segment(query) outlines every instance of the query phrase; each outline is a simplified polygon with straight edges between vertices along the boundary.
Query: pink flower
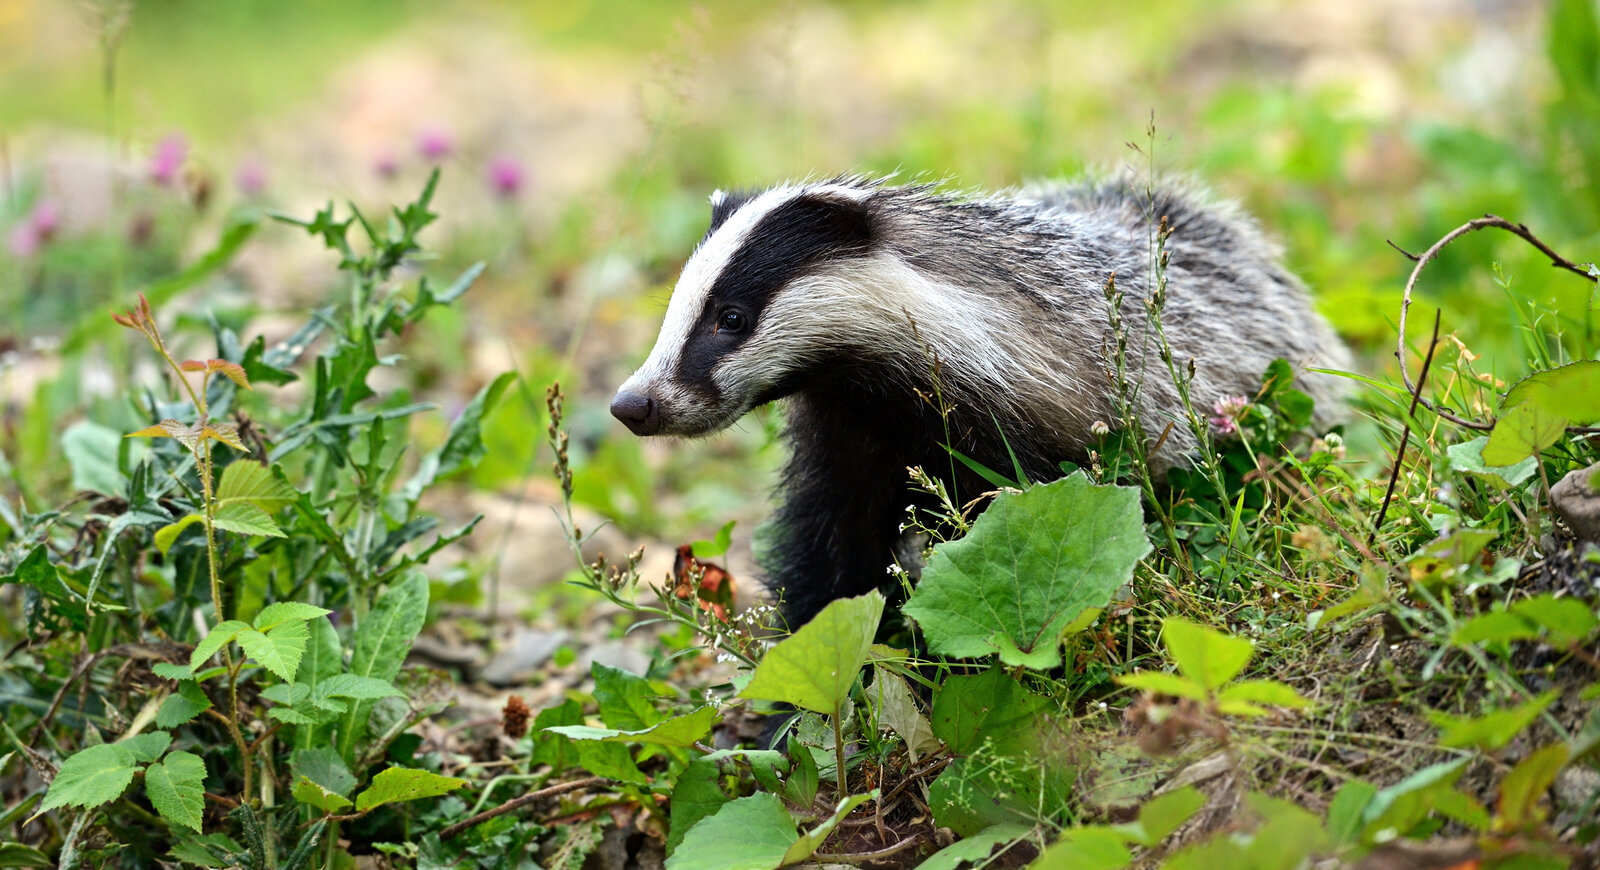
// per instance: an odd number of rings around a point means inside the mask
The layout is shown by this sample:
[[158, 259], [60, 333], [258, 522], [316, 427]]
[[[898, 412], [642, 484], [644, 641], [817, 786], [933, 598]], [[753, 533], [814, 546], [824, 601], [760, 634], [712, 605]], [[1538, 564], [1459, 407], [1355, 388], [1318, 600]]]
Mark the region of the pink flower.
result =
[[373, 160], [373, 171], [382, 179], [392, 179], [399, 173], [399, 160], [392, 152], [385, 152]]
[[417, 136], [417, 151], [425, 159], [431, 161], [438, 161], [450, 155], [454, 149], [454, 143], [448, 133], [441, 128], [432, 127], [423, 129]]
[[60, 209], [54, 202], [49, 200], [39, 200], [27, 219], [13, 228], [8, 238], [8, 246], [12, 254], [20, 258], [30, 257], [55, 237], [60, 228]]
[[1250, 404], [1247, 398], [1243, 396], [1224, 396], [1215, 402], [1213, 408], [1214, 415], [1209, 421], [1218, 434], [1224, 436], [1236, 434], [1238, 430], [1238, 423]]
[[511, 157], [503, 155], [495, 158], [489, 163], [486, 172], [486, 180], [495, 194], [503, 198], [514, 198], [521, 192], [525, 182], [525, 171], [521, 163]]
[[169, 186], [176, 180], [178, 172], [187, 158], [188, 142], [181, 133], [172, 133], [158, 143], [150, 162], [149, 173], [152, 180], [158, 185]]
[[252, 155], [245, 158], [240, 162], [235, 172], [235, 182], [241, 192], [248, 197], [257, 197], [265, 190], [267, 179], [267, 173], [265, 164], [259, 157]]

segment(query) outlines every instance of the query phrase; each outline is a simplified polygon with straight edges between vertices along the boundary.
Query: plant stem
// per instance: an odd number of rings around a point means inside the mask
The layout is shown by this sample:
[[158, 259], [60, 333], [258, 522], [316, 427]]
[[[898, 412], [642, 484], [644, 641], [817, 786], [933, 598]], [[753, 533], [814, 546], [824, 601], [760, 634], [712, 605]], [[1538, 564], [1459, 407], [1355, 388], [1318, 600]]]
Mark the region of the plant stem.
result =
[[841, 801], [848, 792], [844, 745], [841, 720], [842, 714], [842, 705], [836, 708], [831, 719], [835, 743], [836, 769], [836, 781], [838, 789], [838, 795]]

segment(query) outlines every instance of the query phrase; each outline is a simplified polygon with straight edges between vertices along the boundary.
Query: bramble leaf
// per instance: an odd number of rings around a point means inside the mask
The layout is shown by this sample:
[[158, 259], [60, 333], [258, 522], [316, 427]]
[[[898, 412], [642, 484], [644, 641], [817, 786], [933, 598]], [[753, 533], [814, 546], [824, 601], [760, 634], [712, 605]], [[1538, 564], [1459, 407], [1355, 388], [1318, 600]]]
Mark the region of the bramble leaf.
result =
[[169, 753], [161, 763], [150, 765], [145, 772], [145, 791], [152, 804], [164, 819], [175, 824], [200, 832], [204, 805], [203, 783], [206, 773], [204, 761], [197, 755], [182, 750]]
[[467, 784], [467, 779], [445, 776], [425, 770], [397, 767], [390, 767], [376, 775], [369, 786], [356, 796], [356, 809], [366, 811], [385, 804], [433, 797], [445, 794]]
[[119, 743], [90, 746], [64, 759], [39, 808], [44, 811], [64, 806], [94, 807], [113, 801], [124, 792], [141, 765], [134, 754]]

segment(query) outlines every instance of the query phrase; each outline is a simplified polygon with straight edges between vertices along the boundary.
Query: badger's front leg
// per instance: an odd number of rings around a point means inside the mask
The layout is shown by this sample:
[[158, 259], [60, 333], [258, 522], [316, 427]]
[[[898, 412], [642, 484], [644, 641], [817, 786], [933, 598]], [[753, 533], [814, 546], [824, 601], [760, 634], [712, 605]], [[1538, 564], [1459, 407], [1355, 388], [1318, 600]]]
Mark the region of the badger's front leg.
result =
[[780, 489], [784, 500], [776, 515], [776, 537], [763, 567], [772, 590], [781, 597], [781, 612], [790, 631], [796, 630], [836, 598], [859, 596], [885, 583], [907, 498], [905, 430], [893, 421], [905, 422], [900, 415], [888, 413], [883, 405], [842, 403], [833, 395], [825, 403], [801, 394], [791, 403], [787, 436], [792, 452]]

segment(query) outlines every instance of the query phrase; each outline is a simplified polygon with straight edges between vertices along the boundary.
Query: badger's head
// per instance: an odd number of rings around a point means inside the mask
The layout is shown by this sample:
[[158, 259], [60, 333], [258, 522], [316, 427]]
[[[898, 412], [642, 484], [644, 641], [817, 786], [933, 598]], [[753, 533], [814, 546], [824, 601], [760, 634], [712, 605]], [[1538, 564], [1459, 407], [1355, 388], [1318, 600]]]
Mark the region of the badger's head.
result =
[[839, 302], [853, 296], [860, 264], [868, 261], [874, 246], [870, 209], [873, 186], [853, 183], [828, 183], [779, 188], [756, 194], [714, 193], [710, 230], [687, 262], [673, 292], [659, 337], [646, 362], [619, 389], [609, 409], [637, 435], [701, 436], [725, 428], [756, 406], [791, 394], [851, 341], [837, 333], [850, 327], [840, 323]]

